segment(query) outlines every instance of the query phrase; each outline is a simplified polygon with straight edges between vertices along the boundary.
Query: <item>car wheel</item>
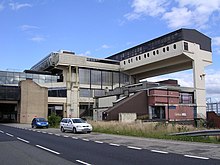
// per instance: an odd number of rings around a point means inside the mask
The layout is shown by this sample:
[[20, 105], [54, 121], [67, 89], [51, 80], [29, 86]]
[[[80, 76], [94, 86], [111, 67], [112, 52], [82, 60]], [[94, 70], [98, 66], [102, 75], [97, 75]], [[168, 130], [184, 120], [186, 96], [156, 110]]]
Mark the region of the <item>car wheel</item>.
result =
[[75, 126], [73, 129], [73, 133], [76, 134], [77, 132]]
[[61, 128], [61, 132], [65, 132], [64, 128], [62, 126]]

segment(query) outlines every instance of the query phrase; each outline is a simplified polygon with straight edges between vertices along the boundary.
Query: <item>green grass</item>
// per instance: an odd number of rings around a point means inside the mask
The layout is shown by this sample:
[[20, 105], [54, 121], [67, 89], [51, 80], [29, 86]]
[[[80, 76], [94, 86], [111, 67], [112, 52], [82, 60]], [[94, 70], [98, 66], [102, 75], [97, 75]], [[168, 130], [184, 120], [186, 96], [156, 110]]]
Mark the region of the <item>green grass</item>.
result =
[[201, 137], [180, 136], [173, 136], [169, 135], [172, 133], [183, 132], [194, 131], [203, 129], [205, 128], [199, 127], [201, 128], [196, 128], [192, 126], [180, 125], [176, 124], [158, 123], [153, 122], [151, 123], [122, 123], [114, 121], [107, 122], [95, 121], [91, 121], [88, 123], [92, 124], [94, 133], [95, 132], [110, 134], [113, 134], [131, 136], [140, 137], [151, 138], [162, 139], [177, 140], [195, 142], [217, 143], [219, 143], [220, 145], [220, 137], [217, 136], [213, 137], [206, 137], [200, 136]]

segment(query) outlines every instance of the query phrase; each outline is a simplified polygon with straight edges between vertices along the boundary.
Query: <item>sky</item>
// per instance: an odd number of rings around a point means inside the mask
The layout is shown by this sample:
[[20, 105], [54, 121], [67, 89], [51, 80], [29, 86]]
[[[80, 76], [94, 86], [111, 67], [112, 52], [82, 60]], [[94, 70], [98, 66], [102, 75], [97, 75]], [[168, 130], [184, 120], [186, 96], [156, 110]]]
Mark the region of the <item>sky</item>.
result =
[[[176, 30], [180, 28], [189, 28], [196, 29], [208, 36], [212, 39], [213, 64], [205, 68], [206, 76], [206, 88], [207, 98], [211, 98], [212, 102], [220, 102], [220, 4], [220, 0], [0, 0], [0, 70], [21, 71], [29, 69], [43, 58], [53, 51], [64, 50], [69, 50], [81, 55], [99, 58], [104, 58], [121, 51], [165, 34]], [[193, 87], [192, 70], [188, 70], [158, 77], [148, 79], [148, 81], [154, 81], [163, 80], [169, 78], [178, 80], [181, 86]]]

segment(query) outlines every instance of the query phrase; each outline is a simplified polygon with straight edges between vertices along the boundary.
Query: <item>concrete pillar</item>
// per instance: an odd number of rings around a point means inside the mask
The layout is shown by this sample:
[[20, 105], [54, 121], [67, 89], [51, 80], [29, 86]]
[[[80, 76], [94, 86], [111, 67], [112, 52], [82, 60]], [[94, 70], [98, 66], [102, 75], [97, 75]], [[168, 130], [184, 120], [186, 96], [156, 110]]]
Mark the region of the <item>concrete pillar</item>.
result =
[[79, 80], [78, 67], [73, 67], [69, 66], [67, 76], [67, 117], [79, 117]]
[[201, 59], [197, 58], [197, 59], [193, 61], [193, 70], [194, 88], [194, 92], [195, 102], [197, 106], [197, 118], [201, 118], [206, 119], [206, 98], [205, 83], [205, 79], [204, 66], [205, 68], [203, 61]]

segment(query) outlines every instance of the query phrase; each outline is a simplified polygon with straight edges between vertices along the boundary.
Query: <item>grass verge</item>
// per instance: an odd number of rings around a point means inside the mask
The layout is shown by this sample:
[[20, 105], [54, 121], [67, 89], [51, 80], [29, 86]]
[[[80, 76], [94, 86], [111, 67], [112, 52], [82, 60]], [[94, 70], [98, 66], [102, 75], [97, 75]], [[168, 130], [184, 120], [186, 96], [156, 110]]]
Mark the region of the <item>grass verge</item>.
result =
[[194, 131], [203, 129], [205, 129], [201, 127], [199, 128], [192, 127], [194, 126], [186, 125], [170, 124], [157, 122], [145, 123], [122, 123], [114, 121], [107, 122], [99, 121], [89, 121], [90, 124], [92, 124], [94, 132], [98, 132], [102, 133], [113, 134], [131, 136], [139, 137], [152, 138], [162, 139], [177, 140], [195, 142], [196, 142], [216, 143], [220, 144], [220, 138], [219, 136], [211, 137], [206, 137], [200, 136], [201, 137], [180, 136], [173, 136], [169, 135], [172, 133], [183, 132]]

